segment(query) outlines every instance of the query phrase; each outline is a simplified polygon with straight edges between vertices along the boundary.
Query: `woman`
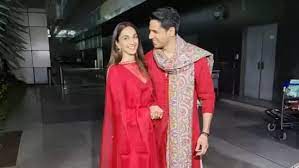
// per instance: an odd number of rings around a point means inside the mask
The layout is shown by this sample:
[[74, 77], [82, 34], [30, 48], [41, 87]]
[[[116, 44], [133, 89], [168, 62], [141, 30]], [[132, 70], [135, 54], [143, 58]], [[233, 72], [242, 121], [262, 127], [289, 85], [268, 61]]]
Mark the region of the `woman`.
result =
[[152, 93], [152, 84], [148, 76], [146, 68], [143, 62], [143, 51], [139, 37], [135, 26], [128, 22], [122, 22], [117, 25], [113, 33], [111, 53], [107, 75], [106, 90], [105, 113], [103, 126], [100, 168], [158, 168], [158, 162], [155, 139], [153, 131], [152, 119], [158, 119], [162, 117], [162, 111], [159, 107], [154, 105], [154, 101]]

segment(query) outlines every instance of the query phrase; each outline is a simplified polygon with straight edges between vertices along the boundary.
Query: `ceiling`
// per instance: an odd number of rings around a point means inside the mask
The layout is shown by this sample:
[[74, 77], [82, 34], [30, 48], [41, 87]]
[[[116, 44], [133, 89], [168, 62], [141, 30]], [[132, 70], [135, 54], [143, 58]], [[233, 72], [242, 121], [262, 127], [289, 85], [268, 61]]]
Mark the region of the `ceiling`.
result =
[[20, 0], [21, 3], [25, 5], [25, 7], [30, 8], [46, 8], [46, 0]]
[[[148, 21], [148, 17], [153, 10], [159, 7], [167, 6], [171, 6], [177, 9], [183, 18], [182, 23], [185, 32], [192, 32], [195, 28], [198, 29], [206, 27], [211, 28], [216, 28], [220, 26], [223, 28], [228, 27], [237, 27], [245, 23], [250, 24], [268, 21], [270, 22], [279, 16], [275, 16], [280, 6], [280, 0], [266, 0], [262, 1], [256, 0], [245, 1], [252, 4], [251, 8], [243, 13], [240, 9], [241, 3], [246, 2], [243, 0], [185, 0], [181, 1], [175, 0], [148, 0], [143, 3], [125, 12], [102, 24], [101, 27], [102, 33], [104, 37], [112, 34], [112, 31], [116, 24], [122, 21], [131, 21], [138, 27], [147, 27]], [[59, 0], [19, 0], [27, 6], [31, 8], [47, 8], [48, 14], [48, 23], [49, 27], [58, 25], [62, 29], [74, 30], [79, 31], [86, 30], [94, 26], [90, 21], [91, 13], [102, 4], [106, 0], [68, 0], [68, 4], [64, 11], [64, 17], [59, 20], [55, 19], [55, 2]], [[213, 11], [215, 4], [225, 4], [229, 6], [230, 13], [233, 13], [223, 22], [213, 20], [211, 11]], [[274, 8], [265, 8], [269, 5], [269, 1], [271, 1], [273, 6], [277, 6]], [[268, 9], [266, 14], [263, 9]], [[265, 13], [260, 15], [259, 11]]]

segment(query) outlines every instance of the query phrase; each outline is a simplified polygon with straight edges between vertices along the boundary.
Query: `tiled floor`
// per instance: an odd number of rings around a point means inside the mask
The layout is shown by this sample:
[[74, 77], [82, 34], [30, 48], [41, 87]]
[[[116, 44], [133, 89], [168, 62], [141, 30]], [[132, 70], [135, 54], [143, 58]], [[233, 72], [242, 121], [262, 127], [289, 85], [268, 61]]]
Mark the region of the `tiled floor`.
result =
[[[26, 93], [20, 106], [16, 107], [14, 112], [10, 117], [6, 125], [6, 130], [23, 130], [23, 133], [16, 167], [21, 168], [97, 168], [101, 131], [101, 119], [103, 114], [104, 96], [104, 84], [103, 80], [95, 80], [89, 76], [79, 75], [70, 75], [65, 77], [66, 81], [65, 88], [44, 86], [28, 87]], [[282, 142], [272, 137], [267, 131], [263, 119], [264, 114], [262, 112], [242, 107], [235, 104], [231, 104], [224, 102], [218, 102], [216, 108], [216, 113], [213, 124], [210, 140], [210, 146], [208, 154], [204, 158], [204, 162], [205, 168], [289, 168], [297, 162], [299, 162], [299, 138], [298, 131], [291, 131], [289, 132], [287, 141]]]

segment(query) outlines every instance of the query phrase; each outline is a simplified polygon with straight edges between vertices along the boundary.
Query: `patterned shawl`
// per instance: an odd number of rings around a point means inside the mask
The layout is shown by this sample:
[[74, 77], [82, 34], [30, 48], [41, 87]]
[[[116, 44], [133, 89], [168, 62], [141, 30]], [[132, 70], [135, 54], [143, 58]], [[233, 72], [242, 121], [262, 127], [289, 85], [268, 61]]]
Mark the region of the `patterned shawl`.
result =
[[161, 50], [154, 50], [154, 58], [160, 68], [167, 72], [169, 76], [169, 120], [167, 138], [167, 168], [192, 168], [192, 116], [193, 109], [194, 87], [194, 63], [203, 57], [207, 57], [209, 62], [210, 70], [212, 70], [213, 62], [213, 55], [209, 52], [184, 41], [180, 36], [176, 36], [176, 55], [171, 58], [167, 58]]

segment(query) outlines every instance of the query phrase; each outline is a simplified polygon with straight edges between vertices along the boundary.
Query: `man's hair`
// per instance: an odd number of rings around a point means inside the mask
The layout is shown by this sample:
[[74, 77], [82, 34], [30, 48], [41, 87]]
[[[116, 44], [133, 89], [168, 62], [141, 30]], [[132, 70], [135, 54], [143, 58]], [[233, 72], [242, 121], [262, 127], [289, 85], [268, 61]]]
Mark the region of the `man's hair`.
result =
[[175, 9], [171, 7], [162, 7], [164, 8], [159, 8], [152, 12], [150, 19], [157, 20], [160, 22], [162, 27], [167, 30], [172, 27], [176, 28], [175, 29], [175, 33], [177, 34], [179, 29], [180, 23], [180, 16], [176, 9]]

